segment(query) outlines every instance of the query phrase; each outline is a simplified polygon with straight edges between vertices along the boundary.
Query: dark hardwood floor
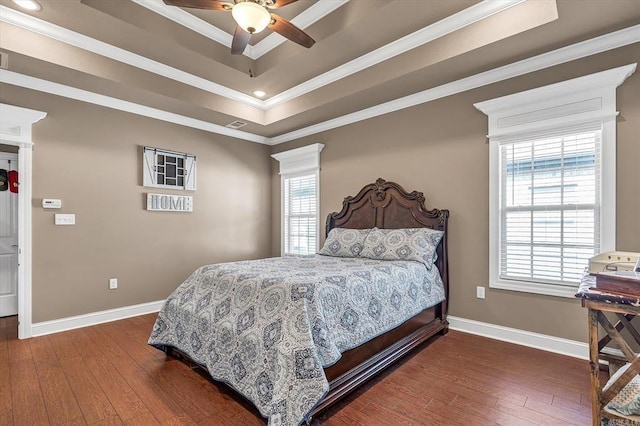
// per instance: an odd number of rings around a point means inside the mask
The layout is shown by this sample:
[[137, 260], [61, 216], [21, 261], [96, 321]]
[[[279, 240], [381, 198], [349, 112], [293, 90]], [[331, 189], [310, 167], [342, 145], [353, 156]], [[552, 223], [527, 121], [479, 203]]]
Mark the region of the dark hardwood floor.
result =
[[[262, 425], [266, 423], [252, 406], [223, 385], [214, 384], [178, 360], [166, 358], [161, 351], [145, 345], [156, 315], [146, 315], [115, 322], [21, 341], [17, 339], [16, 317], [0, 318], [0, 425], [224, 425]], [[532, 425], [590, 425], [588, 362], [463, 333], [451, 331], [428, 346], [422, 347], [360, 389], [347, 400], [313, 420], [313, 425]]]

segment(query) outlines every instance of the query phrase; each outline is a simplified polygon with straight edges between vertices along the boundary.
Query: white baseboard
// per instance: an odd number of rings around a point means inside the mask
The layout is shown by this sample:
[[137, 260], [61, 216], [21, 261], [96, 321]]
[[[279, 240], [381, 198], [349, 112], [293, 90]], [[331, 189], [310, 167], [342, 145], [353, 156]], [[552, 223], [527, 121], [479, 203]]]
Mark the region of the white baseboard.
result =
[[507, 342], [539, 349], [560, 354], [582, 359], [589, 359], [589, 349], [587, 343], [516, 329], [448, 315], [447, 319], [450, 325], [450, 329], [486, 337]]
[[164, 300], [145, 303], [107, 310], [95, 312], [87, 314], [41, 322], [32, 324], [31, 331], [31, 336], [34, 337], [85, 327], [127, 318], [151, 313], [158, 312], [164, 303]]
[[[453, 316], [448, 316], [450, 329], [465, 332], [512, 343], [583, 359], [588, 359], [588, 344], [582, 342], [491, 324]], [[99, 324], [151, 313], [158, 312], [163, 305], [164, 300], [135, 305], [54, 320], [36, 323], [32, 324], [31, 336], [35, 337]]]

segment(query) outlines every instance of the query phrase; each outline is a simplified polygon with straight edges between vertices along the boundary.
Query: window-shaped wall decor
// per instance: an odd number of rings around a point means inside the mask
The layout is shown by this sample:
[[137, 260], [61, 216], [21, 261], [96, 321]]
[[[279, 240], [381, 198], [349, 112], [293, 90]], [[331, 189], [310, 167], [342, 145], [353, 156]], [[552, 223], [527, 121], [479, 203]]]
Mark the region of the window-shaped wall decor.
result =
[[143, 147], [143, 186], [150, 187], [173, 189], [196, 190], [196, 157], [191, 154], [181, 153], [149, 147]]

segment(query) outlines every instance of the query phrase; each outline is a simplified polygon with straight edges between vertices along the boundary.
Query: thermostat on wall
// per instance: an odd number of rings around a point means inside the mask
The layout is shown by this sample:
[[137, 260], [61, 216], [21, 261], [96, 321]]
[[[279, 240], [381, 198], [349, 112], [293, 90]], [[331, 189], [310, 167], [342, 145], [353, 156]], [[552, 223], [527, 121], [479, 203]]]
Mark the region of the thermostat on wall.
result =
[[62, 204], [60, 199], [43, 199], [42, 202], [42, 207], [48, 209], [60, 209]]

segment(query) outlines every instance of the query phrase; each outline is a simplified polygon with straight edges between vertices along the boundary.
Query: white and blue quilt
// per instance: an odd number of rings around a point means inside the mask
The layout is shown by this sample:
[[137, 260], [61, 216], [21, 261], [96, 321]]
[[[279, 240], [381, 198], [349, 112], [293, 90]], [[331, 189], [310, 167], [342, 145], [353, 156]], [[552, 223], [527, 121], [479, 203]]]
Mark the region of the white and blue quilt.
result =
[[269, 426], [301, 424], [330, 388], [323, 370], [338, 361], [343, 353], [397, 326], [423, 310], [444, 300], [445, 294], [441, 277], [435, 265], [429, 270], [421, 263], [414, 261], [388, 261], [315, 255], [302, 257], [285, 257], [207, 265], [198, 269], [169, 296], [158, 316], [148, 343], [158, 347], [165, 345], [175, 347], [206, 367], [213, 379], [227, 383], [250, 400], [269, 421]]

